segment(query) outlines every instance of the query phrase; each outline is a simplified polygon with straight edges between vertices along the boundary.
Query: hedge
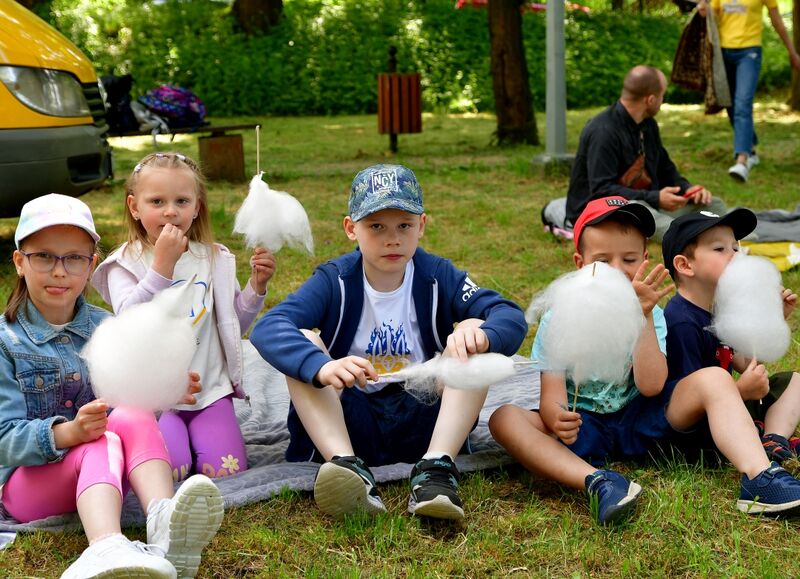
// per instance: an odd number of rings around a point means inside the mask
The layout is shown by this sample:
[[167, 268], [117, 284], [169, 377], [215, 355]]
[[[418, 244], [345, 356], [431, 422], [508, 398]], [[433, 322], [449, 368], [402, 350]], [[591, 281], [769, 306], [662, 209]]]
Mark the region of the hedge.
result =
[[[203, 99], [212, 115], [284, 115], [373, 113], [377, 108], [376, 74], [385, 70], [389, 45], [398, 46], [399, 71], [419, 71], [422, 75], [425, 110], [454, 111], [492, 111], [494, 104], [490, 71], [487, 11], [478, 8], [454, 9], [454, 0], [285, 0], [282, 21], [267, 34], [248, 37], [238, 30], [228, 3], [209, 0], [168, 0], [158, 3], [135, 0], [52, 0], [47, 17], [90, 56], [102, 74], [132, 73], [137, 95], [163, 82], [189, 87]], [[668, 73], [685, 17], [676, 14], [646, 15], [597, 11], [590, 13], [570, 11], [565, 20], [567, 95], [569, 108], [605, 105], [617, 97], [623, 74], [636, 63], [649, 63]], [[545, 94], [545, 14], [526, 12], [523, 17], [524, 41], [535, 108], [543, 111]], [[761, 90], [788, 86], [791, 73], [785, 51], [770, 26], [766, 26]], [[671, 87], [666, 98], [673, 102], [698, 101], [701, 96]]]

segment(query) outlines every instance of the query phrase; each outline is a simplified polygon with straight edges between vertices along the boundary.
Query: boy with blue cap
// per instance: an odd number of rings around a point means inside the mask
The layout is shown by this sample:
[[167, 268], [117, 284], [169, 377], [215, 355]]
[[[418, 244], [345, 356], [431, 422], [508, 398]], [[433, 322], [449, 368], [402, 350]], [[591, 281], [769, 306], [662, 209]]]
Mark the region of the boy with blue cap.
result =
[[472, 354], [490, 351], [510, 355], [516, 353], [528, 330], [521, 309], [495, 292], [480, 287], [448, 261], [417, 247], [426, 227], [421, 188], [412, 170], [400, 165], [374, 165], [357, 174], [350, 189], [349, 214], [342, 223], [347, 238], [358, 243], [357, 250], [322, 264], [307, 282], [257, 322], [250, 341], [268, 362], [286, 375], [292, 403], [287, 420], [291, 438], [286, 457], [289, 461], [323, 461], [315, 482], [314, 497], [322, 511], [337, 517], [359, 510], [375, 513], [385, 511], [369, 467], [401, 462], [415, 463], [411, 473], [411, 493], [407, 508], [411, 514], [446, 519], [462, 519], [465, 513], [457, 491], [459, 474], [452, 458], [465, 446], [485, 400], [487, 390], [461, 390], [445, 385], [438, 401], [433, 406], [422, 403], [403, 389], [403, 384], [383, 375], [429, 359], [438, 353], [466, 360]]

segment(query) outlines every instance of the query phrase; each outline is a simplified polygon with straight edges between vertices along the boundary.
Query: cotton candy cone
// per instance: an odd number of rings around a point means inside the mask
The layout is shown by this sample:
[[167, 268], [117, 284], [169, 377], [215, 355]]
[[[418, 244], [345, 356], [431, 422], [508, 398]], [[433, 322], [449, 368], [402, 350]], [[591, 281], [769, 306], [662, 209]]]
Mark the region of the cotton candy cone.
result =
[[236, 215], [233, 232], [244, 235], [247, 247], [263, 246], [276, 253], [286, 245], [293, 248], [303, 250], [313, 255], [314, 247], [310, 223], [304, 208], [297, 199], [285, 192], [273, 190], [261, 178], [262, 172], [251, 179], [248, 194]]
[[546, 323], [541, 338], [544, 354], [544, 370], [567, 372], [578, 385], [590, 379], [612, 383], [619, 383], [626, 379], [631, 367], [631, 357], [645, 323], [640, 303], [629, 279], [621, 272], [602, 262], [595, 262], [576, 271], [563, 275], [550, 284], [543, 294], [536, 298], [526, 314], [531, 321], [545, 315]]
[[752, 357], [765, 362], [773, 362], [782, 358], [788, 349], [791, 339], [791, 331], [783, 315], [781, 274], [774, 264], [766, 258], [739, 254], [729, 263], [718, 280], [713, 309], [713, 330], [721, 341], [747, 357]]
[[80, 354], [87, 362], [95, 396], [104, 399], [111, 407], [130, 406], [151, 410], [164, 410], [175, 406], [187, 391], [189, 368], [196, 349], [195, 338], [190, 319], [186, 314], [194, 284], [193, 280], [158, 293], [150, 302], [134, 305], [116, 316], [107, 318], [97, 327]]

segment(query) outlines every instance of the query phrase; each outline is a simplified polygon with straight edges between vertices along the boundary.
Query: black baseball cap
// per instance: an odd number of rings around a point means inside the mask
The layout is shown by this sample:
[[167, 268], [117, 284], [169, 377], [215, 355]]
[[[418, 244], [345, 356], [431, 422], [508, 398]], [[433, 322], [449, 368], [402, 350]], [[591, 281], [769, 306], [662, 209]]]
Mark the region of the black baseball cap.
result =
[[686, 247], [702, 233], [715, 226], [724, 225], [731, 227], [736, 239], [740, 240], [755, 230], [757, 223], [757, 217], [751, 210], [744, 208], [737, 208], [722, 216], [706, 211], [693, 212], [679, 217], [672, 222], [664, 235], [662, 242], [662, 250], [664, 265], [674, 279], [674, 258], [682, 252]]

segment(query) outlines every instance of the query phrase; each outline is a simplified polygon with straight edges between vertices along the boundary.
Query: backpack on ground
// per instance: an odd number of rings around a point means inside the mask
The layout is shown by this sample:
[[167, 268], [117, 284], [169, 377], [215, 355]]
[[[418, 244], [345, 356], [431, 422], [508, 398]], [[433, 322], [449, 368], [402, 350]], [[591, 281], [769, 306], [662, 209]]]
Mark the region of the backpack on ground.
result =
[[159, 116], [165, 119], [170, 128], [185, 128], [198, 127], [204, 124], [206, 109], [201, 99], [191, 91], [182, 87], [169, 85], [159, 85], [137, 100]]
[[139, 124], [131, 108], [132, 101], [130, 93], [133, 80], [130, 73], [122, 76], [106, 75], [100, 79], [106, 94], [106, 120], [109, 126], [109, 131], [112, 135], [133, 132], [138, 129]]

